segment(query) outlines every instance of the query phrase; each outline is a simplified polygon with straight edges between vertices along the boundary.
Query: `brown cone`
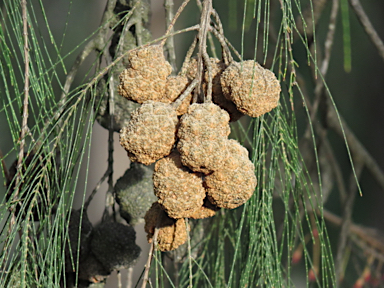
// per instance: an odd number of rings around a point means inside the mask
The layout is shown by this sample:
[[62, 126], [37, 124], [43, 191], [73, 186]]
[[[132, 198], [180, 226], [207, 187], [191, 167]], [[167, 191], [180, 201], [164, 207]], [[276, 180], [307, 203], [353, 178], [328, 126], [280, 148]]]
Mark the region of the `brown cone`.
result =
[[259, 64], [251, 60], [249, 60], [242, 63], [243, 64], [234, 62], [228, 66], [221, 76], [221, 83], [223, 92], [226, 98], [234, 102], [239, 111], [252, 117], [258, 117], [270, 111], [278, 105], [281, 90], [279, 82], [274, 74], [269, 70], [264, 68]]
[[168, 104], [157, 102], [149, 101], [145, 103], [131, 114], [131, 119], [128, 125], [121, 130], [120, 135], [120, 143], [127, 151], [132, 162], [139, 162], [143, 164], [148, 165], [170, 154], [176, 139], [176, 135], [178, 120], [176, 113], [170, 105]]
[[167, 157], [160, 160], [156, 163], [153, 176], [154, 190], [155, 194], [159, 199], [158, 201], [169, 216], [170, 217], [175, 219], [189, 217], [198, 209], [203, 206], [203, 201], [205, 197], [205, 191], [202, 182], [201, 174], [192, 172], [181, 164], [179, 153], [175, 151]]
[[193, 171], [207, 174], [220, 168], [229, 155], [226, 146], [226, 139], [230, 132], [229, 123], [229, 114], [213, 103], [204, 103], [202, 104], [193, 104], [189, 107], [188, 112], [182, 116], [178, 133], [179, 141], [177, 148], [181, 156], [181, 161], [184, 166], [188, 166]]
[[176, 220], [169, 217], [161, 208], [160, 204], [155, 202], [145, 215], [145, 226], [144, 228], [147, 233], [147, 238], [149, 243], [152, 243], [155, 230], [156, 226], [158, 227], [159, 231], [157, 238], [157, 248], [161, 251], [169, 251], [177, 249], [181, 245], [185, 243], [187, 239], [187, 235], [186, 226], [184, 219], [180, 219]]
[[257, 182], [254, 170], [255, 169], [253, 163], [248, 158], [248, 151], [235, 140], [228, 140], [228, 148], [230, 152], [230, 156], [225, 163], [222, 169], [216, 171], [205, 177], [204, 184], [206, 186], [207, 196], [210, 202], [218, 207], [232, 209], [244, 204], [252, 195], [255, 189]]
[[118, 88], [118, 91], [120, 95], [130, 100], [140, 103], [150, 100], [157, 101], [161, 101], [165, 94], [166, 79], [171, 73], [172, 69], [170, 64], [165, 60], [162, 47], [159, 45], [155, 45], [133, 50], [128, 54], [129, 67], [120, 74], [120, 84]]

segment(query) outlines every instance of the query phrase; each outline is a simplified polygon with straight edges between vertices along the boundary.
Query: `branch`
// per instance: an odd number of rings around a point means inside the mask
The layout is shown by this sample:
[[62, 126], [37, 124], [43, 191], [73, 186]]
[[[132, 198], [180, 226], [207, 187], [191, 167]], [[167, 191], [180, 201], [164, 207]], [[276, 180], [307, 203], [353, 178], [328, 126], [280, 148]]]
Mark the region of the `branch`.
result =
[[157, 244], [157, 238], [159, 231], [159, 229], [158, 224], [155, 228], [155, 231], [152, 240], [146, 265], [145, 266], [145, 270], [143, 279], [142, 288], [145, 288], [149, 280], [149, 272], [154, 251]]
[[[173, 36], [170, 36], [167, 41], [165, 45], [168, 53], [168, 59], [173, 69], [173, 71], [177, 71], [176, 62], [176, 57], [175, 53], [174, 40]], [[166, 17], [166, 27], [170, 27], [170, 25], [174, 16], [173, 13], [173, 7], [174, 5], [173, 0], [165, 0], [164, 4]], [[170, 32], [174, 32], [174, 28], [172, 27], [170, 31]]]
[[184, 0], [184, 1], [180, 6], [177, 11], [173, 19], [169, 25], [167, 30], [164, 36], [163, 36], [164, 38], [159, 45], [164, 46], [165, 43], [168, 37], [170, 37], [175, 34], [171, 32], [175, 23], [178, 18], [183, 10], [190, 0]]
[[88, 56], [93, 50], [97, 49], [101, 51], [105, 45], [103, 40], [109, 31], [108, 26], [108, 21], [112, 16], [115, 5], [117, 0], [109, 0], [106, 6], [103, 17], [101, 23], [103, 23], [96, 37], [89, 42], [85, 47], [82, 52], [78, 55], [70, 71], [67, 76], [61, 96], [61, 99], [64, 99], [67, 94], [80, 66]]
[[21, 168], [24, 154], [25, 138], [28, 128], [28, 123], [27, 125], [28, 117], [28, 111], [29, 89], [29, 59], [28, 36], [28, 30], [26, 0], [21, 0], [22, 10], [23, 29], [24, 47], [24, 60], [25, 64], [24, 69], [24, 95], [23, 108], [22, 123], [20, 137], [20, 147], [17, 165], [17, 171], [15, 199], [17, 199], [19, 190], [18, 184], [21, 178], [20, 173], [21, 175]]
[[[350, 234], [350, 229], [352, 222], [352, 218], [353, 206], [357, 192], [357, 187], [353, 173], [350, 178], [350, 185], [349, 190], [350, 192], [345, 203], [343, 211], [343, 217], [340, 231], [340, 235], [338, 243], [337, 252], [335, 263], [336, 277], [337, 281], [341, 280], [342, 271], [343, 267], [343, 261], [348, 239]], [[360, 177], [362, 170], [364, 166], [359, 160], [356, 166], [356, 173], [357, 177]]]
[[355, 155], [361, 161], [365, 164], [367, 168], [372, 174], [383, 190], [384, 190], [384, 172], [377, 163], [375, 159], [373, 158], [362, 144], [353, 133], [346, 123], [344, 119], [340, 116], [341, 126], [335, 110], [330, 103], [327, 113], [327, 124], [342, 138], [344, 138], [344, 132], [345, 134], [345, 138], [353, 155]]
[[363, 26], [366, 32], [377, 49], [380, 57], [384, 60], [384, 44], [383, 42], [374, 28], [364, 10], [359, 0], [349, 0], [350, 4], [354, 10], [360, 22]]
[[[314, 91], [315, 93], [315, 98], [311, 115], [311, 121], [314, 122], [321, 99], [323, 93], [324, 83], [323, 79], [325, 79], [328, 69], [331, 56], [331, 51], [333, 44], [336, 25], [337, 16], [339, 8], [339, 0], [333, 0], [332, 10], [328, 27], [328, 31], [326, 39], [324, 46], [325, 49], [324, 54], [324, 58], [321, 64], [320, 71], [323, 77], [317, 77], [316, 82], [316, 86]], [[308, 136], [310, 132], [309, 126], [307, 130]], [[315, 76], [317, 72], [315, 69]]]

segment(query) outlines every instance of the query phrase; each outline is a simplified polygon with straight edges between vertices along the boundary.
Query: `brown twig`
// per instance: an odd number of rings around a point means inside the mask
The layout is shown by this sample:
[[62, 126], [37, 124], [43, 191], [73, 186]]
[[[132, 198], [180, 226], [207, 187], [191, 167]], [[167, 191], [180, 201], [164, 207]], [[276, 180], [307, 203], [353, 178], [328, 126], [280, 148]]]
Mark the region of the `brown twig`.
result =
[[[137, 1], [126, 16], [125, 16], [128, 21], [124, 26], [124, 27], [121, 32], [120, 37], [118, 44], [118, 51], [117, 56], [121, 55], [124, 51], [124, 39], [126, 34], [129, 33], [129, 29], [138, 22], [141, 22], [142, 19], [140, 11], [139, 13], [138, 11], [139, 15], [137, 15], [136, 10], [141, 2], [142, 1]], [[142, 43], [142, 39], [138, 35], [138, 33], [135, 33], [137, 37], [137, 41], [138, 43]]]
[[100, 29], [95, 38], [90, 41], [85, 47], [82, 52], [78, 55], [71, 69], [67, 75], [66, 79], [61, 96], [62, 101], [66, 97], [73, 82], [78, 70], [80, 66], [92, 51], [97, 50], [102, 51], [105, 45], [105, 38], [109, 30], [108, 24], [108, 20], [112, 17], [113, 13], [113, 9], [115, 8], [117, 0], [108, 0], [101, 22], [103, 24]]
[[[342, 117], [338, 116], [333, 106], [329, 102], [328, 106], [329, 106], [327, 113], [327, 122], [328, 126], [334, 130], [341, 138], [345, 138], [352, 153], [354, 155], [361, 161], [365, 164], [366, 168], [370, 171], [383, 190], [384, 188], [384, 172], [377, 163], [375, 159], [373, 158], [362, 144], [356, 137]], [[340, 117], [340, 122], [338, 121]]]
[[[207, 35], [211, 50], [212, 56], [215, 58], [217, 58], [217, 55], [215, 47], [212, 36], [209, 32], [208, 35]], [[197, 0], [197, 5], [201, 13], [202, 8], [202, 4], [200, 0]]]
[[[313, 103], [313, 107], [311, 115], [311, 121], [314, 122], [320, 102], [321, 102], [321, 97], [323, 94], [324, 83], [324, 79], [328, 71], [329, 64], [331, 56], [331, 50], [333, 45], [336, 25], [337, 18], [339, 7], [339, 0], [333, 0], [333, 3], [328, 27], [328, 31], [325, 42], [324, 47], [324, 56], [323, 60], [321, 64], [320, 71], [322, 77], [317, 77], [316, 82], [316, 86], [314, 91], [315, 93], [315, 99]], [[310, 131], [309, 126], [306, 133], [309, 135]], [[316, 75], [317, 71], [313, 74]]]
[[354, 10], [359, 20], [363, 26], [366, 32], [377, 49], [380, 57], [384, 60], [384, 44], [383, 42], [374, 28], [364, 10], [359, 0], [349, 0], [350, 4]]
[[26, 0], [21, 0], [22, 10], [23, 28], [24, 50], [24, 64], [25, 62], [24, 71], [24, 95], [23, 108], [22, 123], [20, 137], [20, 146], [18, 159], [17, 166], [16, 186], [15, 199], [17, 199], [18, 195], [19, 189], [18, 185], [21, 179], [21, 175], [23, 158], [24, 154], [25, 138], [28, 129], [28, 123], [27, 125], [28, 117], [28, 112], [29, 90], [29, 58], [28, 35], [28, 28]]
[[142, 288], [145, 288], [149, 280], [149, 272], [151, 265], [152, 257], [153, 259], [153, 254], [157, 245], [157, 237], [159, 232], [159, 228], [157, 227], [156, 226], [154, 233], [148, 256], [147, 262], [145, 266], [144, 276], [143, 279]]
[[127, 283], [126, 288], [132, 288], [133, 282], [133, 267], [129, 267], [127, 270]]
[[11, 180], [10, 178], [8, 169], [5, 162], [4, 157], [0, 148], [0, 155], [2, 167], [4, 174], [4, 175], [6, 182], [10, 181]]
[[[170, 36], [167, 40], [165, 45], [168, 53], [168, 59], [173, 69], [173, 71], [177, 71], [176, 62], [176, 57], [174, 43], [174, 37]], [[166, 17], [166, 27], [170, 27], [170, 25], [174, 16], [173, 11], [173, 7], [174, 5], [173, 0], [165, 0], [164, 4]], [[174, 32], [174, 30], [173, 25], [170, 31], [170, 32]]]
[[196, 78], [199, 82], [195, 91], [194, 103], [196, 101], [201, 91], [203, 79], [204, 69], [203, 61], [205, 63], [208, 71], [208, 75], [209, 79], [208, 84], [207, 94], [204, 102], [211, 103], [212, 101], [212, 73], [210, 60], [208, 55], [206, 51], [207, 43], [206, 45], [207, 35], [209, 30], [210, 24], [210, 18], [213, 10], [212, 5], [212, 0], [205, 0], [201, 14], [200, 21], [200, 29], [198, 35], [199, 46], [198, 47], [198, 54], [197, 69]]
[[190, 0], [184, 0], [184, 1], [180, 6], [177, 11], [173, 19], [169, 25], [167, 30], [164, 36], [164, 38], [159, 45], [164, 46], [165, 42], [166, 42], [167, 38], [175, 34], [171, 33], [174, 25], [181, 13], [184, 9]]
[[[339, 236], [340, 235], [338, 243], [337, 252], [335, 263], [336, 279], [340, 279], [340, 275], [342, 274], [343, 262], [343, 256], [344, 256], [347, 243], [349, 236], [350, 227], [352, 223], [352, 218], [353, 206], [354, 202], [357, 192], [357, 187], [353, 173], [350, 179], [349, 191], [351, 191], [346, 200], [343, 211], [343, 217]], [[357, 162], [356, 167], [356, 174], [358, 178], [360, 176], [363, 168], [363, 164], [361, 162]]]
[[[20, 134], [20, 146], [17, 164], [16, 180], [14, 196], [13, 198], [15, 203], [11, 208], [10, 206], [11, 219], [8, 226], [7, 235], [10, 235], [16, 224], [16, 215], [13, 211], [18, 203], [17, 203], [20, 186], [21, 179], [22, 175], [22, 166], [24, 154], [25, 139], [28, 129], [28, 118], [29, 84], [29, 58], [28, 35], [28, 23], [27, 8], [27, 4], [26, 0], [21, 1], [23, 27], [24, 53], [24, 94], [23, 107], [22, 122]], [[6, 242], [3, 247], [4, 253], [2, 266], [4, 270], [7, 262], [8, 249], [9, 241], [13, 241], [12, 237], [7, 237]], [[22, 232], [20, 231], [20, 236]]]
[[[373, 249], [380, 251], [380, 256], [373, 254], [376, 258], [384, 259], [384, 237], [380, 235], [376, 229], [363, 227], [352, 222], [349, 227], [349, 231], [350, 235], [354, 235], [370, 246], [372, 250]], [[340, 227], [344, 219], [332, 213], [325, 209], [323, 209], [323, 213], [324, 219]], [[353, 237], [352, 240], [357, 241]]]

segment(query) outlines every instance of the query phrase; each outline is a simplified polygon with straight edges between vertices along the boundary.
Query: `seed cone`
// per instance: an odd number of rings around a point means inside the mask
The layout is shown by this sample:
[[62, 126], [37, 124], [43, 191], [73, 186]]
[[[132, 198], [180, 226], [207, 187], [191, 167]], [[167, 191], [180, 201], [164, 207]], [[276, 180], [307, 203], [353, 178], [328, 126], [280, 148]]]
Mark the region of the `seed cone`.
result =
[[[109, 97], [111, 85], [113, 85], [113, 89], [115, 94], [114, 101], [114, 114], [112, 120], [112, 128], [115, 132], [119, 132], [122, 128], [128, 124], [130, 117], [131, 112], [132, 112], [139, 107], [139, 104], [128, 100], [122, 97], [118, 96], [117, 88], [119, 84], [119, 80], [118, 73], [113, 73], [113, 82], [108, 82], [110, 75], [108, 74], [99, 81], [97, 87], [94, 108], [96, 112], [96, 119], [100, 125], [106, 129], [109, 129], [111, 122], [109, 110]], [[119, 66], [115, 68], [118, 70]], [[122, 64], [119, 65], [123, 66]]]
[[[230, 117], [230, 122], [236, 121], [241, 118], [244, 114], [237, 110], [236, 105], [231, 101], [225, 98], [222, 90], [220, 78], [222, 73], [226, 67], [224, 63], [220, 60], [216, 58], [210, 58], [212, 71], [212, 99], [213, 103], [218, 105], [221, 108], [227, 111]], [[192, 81], [196, 77], [197, 69], [197, 58], [192, 58], [188, 66], [187, 71], [187, 77]], [[208, 80], [209, 80], [207, 68], [204, 72], [203, 88], [206, 94]]]
[[136, 245], [135, 241], [136, 239], [136, 233], [133, 227], [114, 222], [104, 222], [95, 228], [91, 244], [91, 249], [96, 258], [100, 261], [107, 271], [119, 270], [130, 267], [139, 256], [141, 252], [140, 247]]
[[[166, 91], [164, 101], [161, 102], [169, 103], [174, 102], [184, 91], [188, 86], [190, 82], [186, 76], [169, 76], [167, 79]], [[192, 94], [190, 93], [182, 102], [180, 105], [176, 110], [177, 115], [182, 115], [186, 113], [192, 99]]]
[[155, 202], [145, 215], [145, 226], [144, 228], [147, 233], [147, 238], [149, 243], [152, 243], [155, 230], [156, 226], [158, 227], [159, 231], [157, 238], [157, 246], [160, 251], [169, 251], [177, 249], [181, 245], [185, 243], [187, 239], [186, 225], [183, 218], [176, 220], [169, 217], [162, 209], [159, 203]]
[[133, 50], [128, 55], [129, 66], [120, 75], [120, 83], [118, 90], [120, 95], [128, 99], [139, 103], [143, 103], [148, 100], [159, 101], [164, 97], [166, 84], [166, 79], [171, 73], [172, 69], [170, 64], [165, 60], [163, 52], [162, 46], [158, 45], [153, 45], [142, 48]]
[[192, 172], [181, 164], [179, 152], [173, 152], [173, 153], [157, 162], [155, 166], [153, 177], [154, 189], [155, 195], [159, 198], [158, 202], [170, 217], [175, 219], [189, 217], [197, 210], [202, 207], [205, 196], [205, 191], [202, 182], [201, 174]]
[[142, 164], [133, 162], [123, 176], [117, 180], [114, 188], [116, 200], [120, 207], [119, 213], [129, 224], [134, 225], [139, 222], [143, 221], [143, 218], [146, 212], [150, 208], [152, 203], [158, 199], [154, 196], [153, 185], [153, 179], [152, 181], [153, 170], [151, 167], [147, 167]]
[[226, 139], [230, 132], [229, 123], [229, 114], [213, 103], [204, 103], [202, 104], [193, 104], [189, 107], [188, 112], [182, 116], [178, 133], [179, 141], [177, 148], [181, 156], [181, 161], [184, 166], [188, 166], [193, 171], [207, 174], [220, 168], [229, 155], [226, 145]]
[[278, 105], [281, 88], [279, 82], [273, 72], [264, 68], [259, 64], [251, 60], [242, 62], [242, 64], [234, 62], [229, 65], [221, 75], [221, 83], [224, 95], [228, 99], [234, 102], [239, 111], [252, 117], [258, 117], [270, 111]]
[[170, 154], [176, 139], [176, 135], [178, 120], [176, 113], [169, 104], [157, 102], [149, 101], [145, 103], [131, 114], [131, 119], [127, 126], [122, 129], [120, 133], [120, 143], [127, 151], [132, 162], [139, 162], [143, 164], [148, 165]]
[[228, 149], [230, 152], [230, 156], [227, 160], [222, 168], [205, 177], [204, 184], [206, 188], [208, 198], [210, 202], [218, 207], [232, 209], [244, 204], [252, 195], [255, 189], [257, 183], [255, 174], [254, 173], [254, 165], [248, 158], [248, 151], [235, 140], [228, 140]]
[[202, 219], [206, 218], [213, 217], [220, 208], [219, 208], [211, 203], [210, 203], [208, 199], [205, 199], [204, 204], [204, 205], [195, 211], [189, 218], [198, 219]]
[[78, 275], [79, 279], [85, 280], [94, 283], [98, 283], [104, 280], [111, 272], [106, 269], [103, 265], [95, 256], [91, 251], [84, 260], [79, 263], [79, 271]]

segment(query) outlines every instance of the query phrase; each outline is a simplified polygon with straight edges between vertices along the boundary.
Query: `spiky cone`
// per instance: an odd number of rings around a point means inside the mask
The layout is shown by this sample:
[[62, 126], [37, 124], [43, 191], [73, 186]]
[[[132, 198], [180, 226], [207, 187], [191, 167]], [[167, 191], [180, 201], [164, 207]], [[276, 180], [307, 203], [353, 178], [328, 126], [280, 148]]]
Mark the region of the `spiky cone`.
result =
[[95, 228], [91, 243], [91, 251], [95, 256], [103, 265], [107, 271], [120, 270], [124, 268], [127, 268], [134, 264], [136, 259], [138, 258], [141, 252], [141, 248], [136, 245], [136, 233], [134, 227], [115, 222], [104, 222]]
[[149, 101], [145, 103], [131, 114], [131, 119], [127, 126], [120, 131], [120, 144], [128, 153], [128, 155], [133, 162], [137, 162], [148, 165], [170, 154], [176, 140], [176, 136], [178, 121], [177, 115], [174, 109], [168, 104], [157, 102]]
[[198, 219], [204, 219], [206, 218], [213, 217], [220, 208], [216, 206], [209, 202], [210, 201], [206, 198], [204, 202], [203, 206], [198, 209], [191, 215], [187, 218]]
[[153, 168], [144, 166], [143, 164], [133, 162], [122, 177], [117, 180], [114, 187], [115, 197], [120, 208], [119, 213], [129, 224], [134, 225], [142, 221], [146, 212], [150, 208], [152, 203], [157, 200], [153, 190], [153, 182], [152, 178], [153, 174]]
[[97, 259], [93, 253], [89, 253], [86, 258], [79, 263], [79, 267], [78, 278], [84, 280], [88, 281], [92, 283], [98, 283], [102, 281], [106, 278], [108, 277], [111, 272], [106, 269], [101, 262]]
[[243, 61], [243, 64], [234, 62], [229, 65], [221, 75], [221, 85], [225, 97], [234, 103], [239, 111], [252, 117], [258, 117], [270, 111], [278, 105], [281, 90], [279, 82], [273, 72], [264, 68], [259, 64], [253, 60]]
[[[222, 73], [226, 67], [224, 63], [220, 60], [216, 58], [210, 58], [211, 65], [212, 71], [212, 102], [217, 105], [221, 108], [227, 111], [230, 117], [230, 122], [234, 122], [241, 118], [244, 114], [237, 110], [236, 105], [231, 101], [225, 98], [222, 91], [221, 83], [220, 78]], [[192, 81], [196, 77], [197, 69], [197, 58], [192, 58], [188, 66], [186, 74], [188, 78]], [[207, 68], [204, 72], [203, 88], [206, 93], [207, 90], [207, 85], [209, 78]]]
[[170, 64], [165, 60], [162, 46], [158, 45], [154, 45], [132, 50], [128, 55], [129, 66], [120, 75], [120, 83], [118, 90], [120, 95], [128, 99], [139, 103], [143, 103], [148, 100], [159, 101], [164, 97], [166, 84], [166, 79], [171, 73], [172, 69]]
[[233, 209], [243, 204], [253, 195], [257, 182], [254, 171], [255, 167], [248, 157], [248, 151], [235, 140], [228, 140], [228, 149], [230, 152], [230, 156], [226, 161], [224, 166], [220, 169], [205, 177], [204, 182], [206, 189], [208, 198], [210, 202], [218, 207], [230, 209]]
[[206, 196], [201, 175], [200, 173], [195, 173], [182, 165], [180, 158], [180, 155], [176, 150], [168, 156], [160, 160], [156, 163], [153, 175], [154, 190], [155, 194], [158, 198], [158, 202], [170, 217], [176, 219], [180, 218], [191, 217], [199, 208], [203, 206], [203, 201]]
[[[112, 124], [112, 131], [119, 132], [122, 128], [128, 124], [130, 117], [131, 112], [138, 108], [140, 104], [128, 100], [118, 95], [117, 88], [119, 84], [119, 74], [115, 72], [113, 74], [113, 83], [108, 81], [112, 80], [109, 74], [105, 75], [98, 83], [95, 95], [95, 102], [94, 107], [96, 114], [96, 119], [101, 126], [106, 129], [109, 129]], [[115, 94], [114, 101], [114, 114], [112, 118], [112, 123], [109, 111], [109, 98], [111, 89], [111, 85]], [[118, 63], [115, 71], [119, 70], [119, 68], [123, 69], [123, 63]]]
[[[185, 90], [190, 82], [186, 76], [182, 76], [178, 75], [179, 76], [169, 76], [167, 79], [166, 91], [165, 96], [161, 102], [170, 103], [175, 101]], [[190, 93], [181, 103], [179, 107], [177, 107], [176, 112], [178, 116], [186, 113], [191, 102], [192, 98], [192, 93]]]
[[226, 145], [228, 136], [230, 132], [229, 121], [229, 116], [227, 112], [223, 110], [218, 106], [212, 103], [195, 104], [190, 105], [187, 113], [182, 116], [178, 133], [179, 140], [177, 148], [181, 156], [181, 161], [183, 165], [189, 167], [192, 171], [208, 174], [216, 170], [220, 169], [229, 155]]
[[144, 218], [145, 220], [145, 225], [144, 229], [147, 234], [147, 238], [149, 243], [153, 243], [153, 237], [155, 232], [155, 228], [158, 227], [159, 231], [156, 240], [158, 249], [163, 252], [177, 249], [180, 245], [184, 244], [187, 240], [187, 235], [186, 226], [185, 222], [183, 218], [179, 219], [173, 219], [169, 217], [166, 213], [161, 207], [159, 203], [155, 202], [152, 206], [147, 212]]

